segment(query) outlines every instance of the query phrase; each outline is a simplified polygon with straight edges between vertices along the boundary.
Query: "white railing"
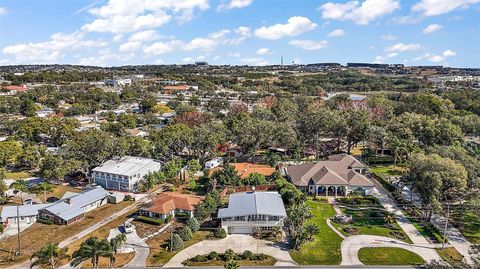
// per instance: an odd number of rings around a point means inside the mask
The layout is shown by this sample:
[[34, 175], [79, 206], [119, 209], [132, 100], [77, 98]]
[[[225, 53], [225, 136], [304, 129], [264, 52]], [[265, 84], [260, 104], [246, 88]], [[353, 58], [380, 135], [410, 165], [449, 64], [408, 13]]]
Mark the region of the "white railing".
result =
[[283, 226], [283, 220], [273, 221], [242, 221], [226, 220], [222, 220], [222, 226]]

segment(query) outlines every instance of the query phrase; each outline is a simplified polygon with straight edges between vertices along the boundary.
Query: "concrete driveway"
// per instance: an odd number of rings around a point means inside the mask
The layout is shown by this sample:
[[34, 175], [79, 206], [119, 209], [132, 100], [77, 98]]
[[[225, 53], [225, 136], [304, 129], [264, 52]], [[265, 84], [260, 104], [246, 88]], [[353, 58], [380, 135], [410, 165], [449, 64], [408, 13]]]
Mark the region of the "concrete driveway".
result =
[[231, 249], [238, 253], [243, 253], [243, 251], [248, 250], [254, 253], [262, 253], [271, 256], [277, 260], [276, 266], [295, 266], [297, 265], [293, 260], [288, 252], [288, 249], [269, 241], [261, 240], [256, 239], [249, 235], [230, 235], [225, 238], [218, 240], [205, 240], [189, 247], [181, 251], [172, 258], [164, 267], [183, 267], [182, 262], [197, 255], [204, 255], [210, 253], [211, 251], [215, 251], [219, 253], [224, 253], [226, 249]]
[[365, 235], [353, 235], [345, 238], [341, 245], [341, 250], [342, 260], [341, 265], [362, 265], [362, 264], [358, 257], [358, 253], [361, 248], [372, 247], [395, 247], [404, 249], [415, 253], [422, 257], [427, 263], [433, 260], [442, 261], [438, 254], [434, 248], [428, 245], [414, 245], [410, 244], [397, 240], [391, 238], [379, 236]]

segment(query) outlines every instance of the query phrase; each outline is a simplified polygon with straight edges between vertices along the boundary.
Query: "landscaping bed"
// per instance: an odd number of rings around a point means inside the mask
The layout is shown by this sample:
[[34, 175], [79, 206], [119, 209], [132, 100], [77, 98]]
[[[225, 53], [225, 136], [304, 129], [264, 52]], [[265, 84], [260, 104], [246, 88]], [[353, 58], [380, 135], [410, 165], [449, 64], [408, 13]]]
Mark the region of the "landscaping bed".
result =
[[411, 241], [398, 224], [394, 221], [389, 225], [387, 225], [384, 219], [387, 213], [383, 208], [381, 209], [372, 208], [356, 210], [341, 208], [342, 212], [346, 215], [351, 215], [353, 218], [352, 223], [348, 224], [343, 224], [332, 222], [332, 223], [336, 229], [346, 236], [359, 234], [364, 235], [375, 235], [388, 237], [401, 240], [411, 244]]
[[198, 255], [181, 263], [186, 266], [222, 266], [227, 260], [232, 259], [236, 260], [240, 266], [271, 266], [275, 264], [277, 260], [272, 257], [265, 254], [255, 254], [250, 251], [245, 251], [241, 254], [235, 253], [230, 249], [225, 252], [220, 254], [214, 251], [206, 255]]
[[313, 236], [313, 241], [305, 243], [299, 250], [291, 251], [290, 254], [294, 261], [301, 265], [316, 265], [320, 264], [325, 265], [338, 265], [341, 261], [341, 251], [340, 246], [343, 239], [328, 226], [326, 222], [327, 219], [336, 215], [332, 205], [324, 202], [314, 201], [307, 201], [307, 203], [311, 209], [313, 215], [313, 218], [307, 221], [307, 225], [311, 223], [317, 225], [321, 232]]
[[144, 238], [151, 234], [152, 234], [160, 230], [165, 224], [160, 225], [160, 226], [147, 223], [135, 220], [131, 222], [135, 227], [135, 229], [140, 238]]
[[360, 248], [358, 255], [359, 259], [363, 264], [368, 265], [421, 265], [425, 263], [422, 257], [410, 251], [404, 249], [391, 247], [370, 247], [366, 248]]
[[159, 235], [151, 238], [147, 242], [150, 248], [150, 252], [147, 261], [147, 266], [162, 266], [165, 264], [174, 256], [180, 251], [190, 246], [206, 239], [210, 232], [204, 231], [198, 231], [193, 234], [193, 239], [185, 242], [184, 243], [182, 248], [176, 251], [168, 251], [167, 248], [172, 232], [166, 232]]

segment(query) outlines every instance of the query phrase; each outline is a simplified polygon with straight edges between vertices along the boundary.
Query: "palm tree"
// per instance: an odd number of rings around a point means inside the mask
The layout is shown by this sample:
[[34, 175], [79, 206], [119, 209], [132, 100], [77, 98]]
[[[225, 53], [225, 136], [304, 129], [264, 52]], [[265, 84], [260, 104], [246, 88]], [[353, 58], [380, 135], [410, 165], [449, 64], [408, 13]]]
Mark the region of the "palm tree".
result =
[[109, 268], [113, 268], [113, 265], [115, 261], [115, 255], [116, 255], [118, 250], [122, 244], [126, 242], [127, 239], [125, 234], [122, 233], [111, 239], [110, 238], [110, 242], [109, 242], [112, 249], [112, 252], [108, 259], [110, 259]]
[[86, 241], [82, 243], [79, 249], [74, 252], [72, 256], [73, 258], [70, 264], [73, 267], [79, 266], [83, 262], [89, 259], [91, 260], [94, 269], [98, 268], [99, 257], [109, 257], [109, 258], [113, 255], [113, 251], [112, 247], [109, 242], [105, 239], [99, 239], [96, 237], [89, 237]]
[[67, 253], [68, 248], [59, 248], [57, 243], [50, 243], [43, 247], [39, 250], [33, 253], [30, 259], [31, 261], [34, 260], [30, 265], [30, 268], [33, 268], [35, 266], [49, 266], [54, 269], [58, 261], [64, 258], [68, 258], [69, 256]]
[[15, 191], [20, 192], [21, 192], [21, 198], [22, 204], [24, 203], [24, 199], [23, 194], [29, 192], [28, 186], [28, 182], [24, 180], [20, 179], [21, 180], [16, 180], [16, 181], [12, 183], [10, 187], [14, 189]]
[[387, 213], [387, 214], [384, 218], [385, 223], [389, 226], [393, 226], [392, 225], [394, 221], [394, 215], [391, 213]]
[[44, 198], [44, 202], [46, 202], [46, 197], [47, 193], [48, 193], [52, 192], [55, 188], [56, 187], [52, 184], [48, 182], [43, 182], [35, 186], [35, 193], [39, 194], [42, 193], [43, 193]]

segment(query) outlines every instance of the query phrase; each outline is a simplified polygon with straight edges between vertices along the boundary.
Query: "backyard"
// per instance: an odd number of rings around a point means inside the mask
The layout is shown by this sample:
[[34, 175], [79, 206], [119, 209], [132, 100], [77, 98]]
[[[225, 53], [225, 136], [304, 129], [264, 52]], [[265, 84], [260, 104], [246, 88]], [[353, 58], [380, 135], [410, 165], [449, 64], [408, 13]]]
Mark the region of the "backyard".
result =
[[361, 248], [358, 253], [359, 259], [363, 264], [368, 265], [420, 265], [425, 263], [423, 259], [418, 255], [410, 251], [399, 248], [387, 247], [370, 247], [368, 248]]
[[[49, 242], [60, 242], [69, 237], [74, 235], [90, 226], [94, 225], [107, 217], [133, 203], [128, 201], [117, 204], [108, 204], [90, 212], [86, 213], [85, 218], [77, 222], [70, 225], [48, 225], [37, 223], [34, 224], [20, 234], [20, 239], [22, 244], [21, 255], [16, 257], [16, 262], [17, 264], [28, 260], [33, 252], [39, 249]], [[2, 241], [0, 252], [0, 258], [2, 261], [2, 265], [12, 265], [13, 263], [5, 261], [11, 251], [17, 249], [17, 237], [14, 236]]]
[[307, 202], [311, 209], [314, 217], [307, 222], [315, 224], [320, 228], [320, 233], [314, 235], [314, 240], [305, 244], [298, 250], [290, 252], [292, 258], [300, 265], [314, 265], [318, 264], [327, 265], [338, 265], [341, 261], [341, 253], [340, 246], [343, 239], [339, 236], [327, 225], [326, 220], [336, 215], [333, 206], [325, 202], [313, 201], [307, 201]]

